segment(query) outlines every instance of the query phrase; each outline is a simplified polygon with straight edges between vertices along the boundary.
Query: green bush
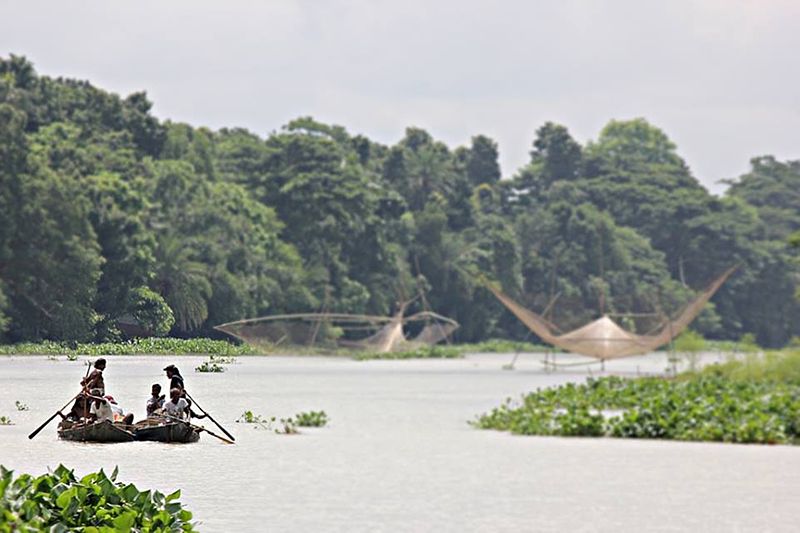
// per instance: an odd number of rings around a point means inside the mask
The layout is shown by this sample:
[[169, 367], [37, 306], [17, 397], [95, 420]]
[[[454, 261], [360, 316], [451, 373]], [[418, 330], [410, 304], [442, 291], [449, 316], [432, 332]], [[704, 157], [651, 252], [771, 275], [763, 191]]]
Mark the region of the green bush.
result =
[[180, 490], [166, 496], [156, 491], [140, 491], [134, 485], [116, 482], [117, 469], [109, 477], [101, 470], [78, 479], [72, 471], [61, 465], [54, 472], [36, 477], [26, 474], [14, 478], [12, 471], [0, 466], [0, 533], [9, 533], [17, 531], [49, 531], [53, 532], [80, 531], [91, 533], [146, 531], [172, 531], [193, 532], [192, 514], [177, 501], [180, 496]]

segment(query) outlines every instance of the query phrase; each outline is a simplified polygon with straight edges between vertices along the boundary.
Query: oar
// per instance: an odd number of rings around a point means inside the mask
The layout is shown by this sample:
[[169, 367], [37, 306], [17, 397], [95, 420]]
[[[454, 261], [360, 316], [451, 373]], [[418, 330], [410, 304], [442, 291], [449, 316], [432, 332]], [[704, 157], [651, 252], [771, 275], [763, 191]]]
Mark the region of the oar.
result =
[[232, 441], [220, 436], [201, 426], [197, 426], [179, 418], [174, 417], [170, 415], [164, 414], [164, 416], [168, 419], [185, 423], [190, 427], [199, 432], [205, 432], [227, 444], [236, 444]]
[[53, 420], [56, 416], [60, 415], [62, 410], [66, 409], [73, 401], [83, 394], [83, 390], [77, 394], [70, 400], [60, 409], [57, 411], [40, 426], [29, 435], [28, 438], [32, 439]]
[[223, 427], [206, 411], [202, 409], [202, 408], [190, 394], [184, 390], [187, 397], [195, 404], [197, 408], [211, 420], [220, 430], [232, 440], [235, 441], [235, 438]]

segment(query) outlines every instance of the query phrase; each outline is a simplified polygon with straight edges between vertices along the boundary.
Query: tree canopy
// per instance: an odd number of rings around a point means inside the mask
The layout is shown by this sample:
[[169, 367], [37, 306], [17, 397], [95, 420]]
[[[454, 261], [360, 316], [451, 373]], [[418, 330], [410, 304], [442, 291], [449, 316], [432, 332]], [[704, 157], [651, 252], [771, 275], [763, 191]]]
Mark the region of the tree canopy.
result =
[[758, 156], [722, 197], [713, 196], [697, 181], [668, 135], [642, 118], [610, 122], [595, 139], [581, 145], [563, 125], [547, 122], [535, 132], [528, 164], [503, 179], [495, 140], [476, 134], [467, 146], [449, 147], [421, 128], [409, 127], [398, 143], [388, 146], [305, 116], [264, 137], [240, 128], [210, 129], [156, 119], [145, 92], [121, 97], [85, 82], [39, 75], [24, 57], [0, 58], [0, 339], [5, 340], [115, 340], [132, 324], [153, 334], [210, 335], [218, 323], [273, 313], [320, 311], [390, 314], [402, 300], [428, 306], [461, 322], [460, 340], [475, 341], [497, 336], [521, 338], [527, 333], [480, 284], [478, 271], [501, 283], [507, 291], [567, 329], [606, 312], [620, 316], [625, 325], [641, 333], [680, 308], [692, 293], [734, 263], [741, 270], [720, 292], [695, 325], [703, 335], [734, 339], [751, 332], [764, 345], [779, 346], [800, 333], [800, 303], [793, 298], [800, 272], [792, 242], [800, 231], [800, 161], [778, 161], [772, 156]]

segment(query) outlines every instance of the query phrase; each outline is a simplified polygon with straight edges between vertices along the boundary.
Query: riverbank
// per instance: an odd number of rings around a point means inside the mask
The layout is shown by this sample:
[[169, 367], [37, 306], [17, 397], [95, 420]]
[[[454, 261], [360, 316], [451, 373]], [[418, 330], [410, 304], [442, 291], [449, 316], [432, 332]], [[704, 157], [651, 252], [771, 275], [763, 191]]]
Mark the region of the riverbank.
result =
[[70, 343], [46, 341], [38, 343], [25, 343], [0, 345], [0, 355], [90, 356], [143, 355], [205, 355], [228, 356], [261, 355], [298, 355], [351, 357], [358, 360], [377, 359], [403, 359], [458, 358], [468, 353], [543, 352], [549, 350], [545, 346], [529, 343], [495, 339], [479, 343], [465, 344], [446, 344], [388, 353], [350, 350], [326, 350], [303, 347], [293, 347], [269, 349], [260, 348], [245, 344], [235, 344], [227, 341], [202, 338], [185, 339], [152, 337], [113, 343]]
[[225, 341], [202, 338], [189, 339], [167, 338], [152, 337], [112, 343], [62, 343], [47, 341], [36, 343], [24, 343], [4, 345], [0, 345], [0, 355], [34, 355], [57, 356], [107, 356], [130, 355], [211, 355], [224, 356], [257, 355], [259, 351], [245, 344], [238, 345]]

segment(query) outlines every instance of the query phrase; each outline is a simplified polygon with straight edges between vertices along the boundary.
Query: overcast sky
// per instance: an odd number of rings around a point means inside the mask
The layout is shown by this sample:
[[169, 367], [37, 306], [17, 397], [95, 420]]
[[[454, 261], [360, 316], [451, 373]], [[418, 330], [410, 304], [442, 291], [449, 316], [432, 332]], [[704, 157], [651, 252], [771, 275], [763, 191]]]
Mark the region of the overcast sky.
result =
[[311, 115], [388, 144], [400, 140], [407, 126], [420, 126], [454, 147], [482, 132], [499, 141], [504, 176], [511, 176], [526, 161], [535, 130], [548, 119], [566, 125], [581, 143], [593, 138], [608, 120], [644, 117], [661, 128], [674, 140], [696, 176], [716, 193], [723, 189], [714, 182], [746, 172], [750, 156], [770, 153], [782, 159], [800, 159], [800, 0], [604, 1], [333, 0], [231, 1], [68, 1], [0, 0], [0, 54], [27, 55], [40, 73], [88, 79], [98, 86], [124, 94], [146, 89], [159, 117], [212, 127], [244, 126], [264, 136], [297, 116]]

